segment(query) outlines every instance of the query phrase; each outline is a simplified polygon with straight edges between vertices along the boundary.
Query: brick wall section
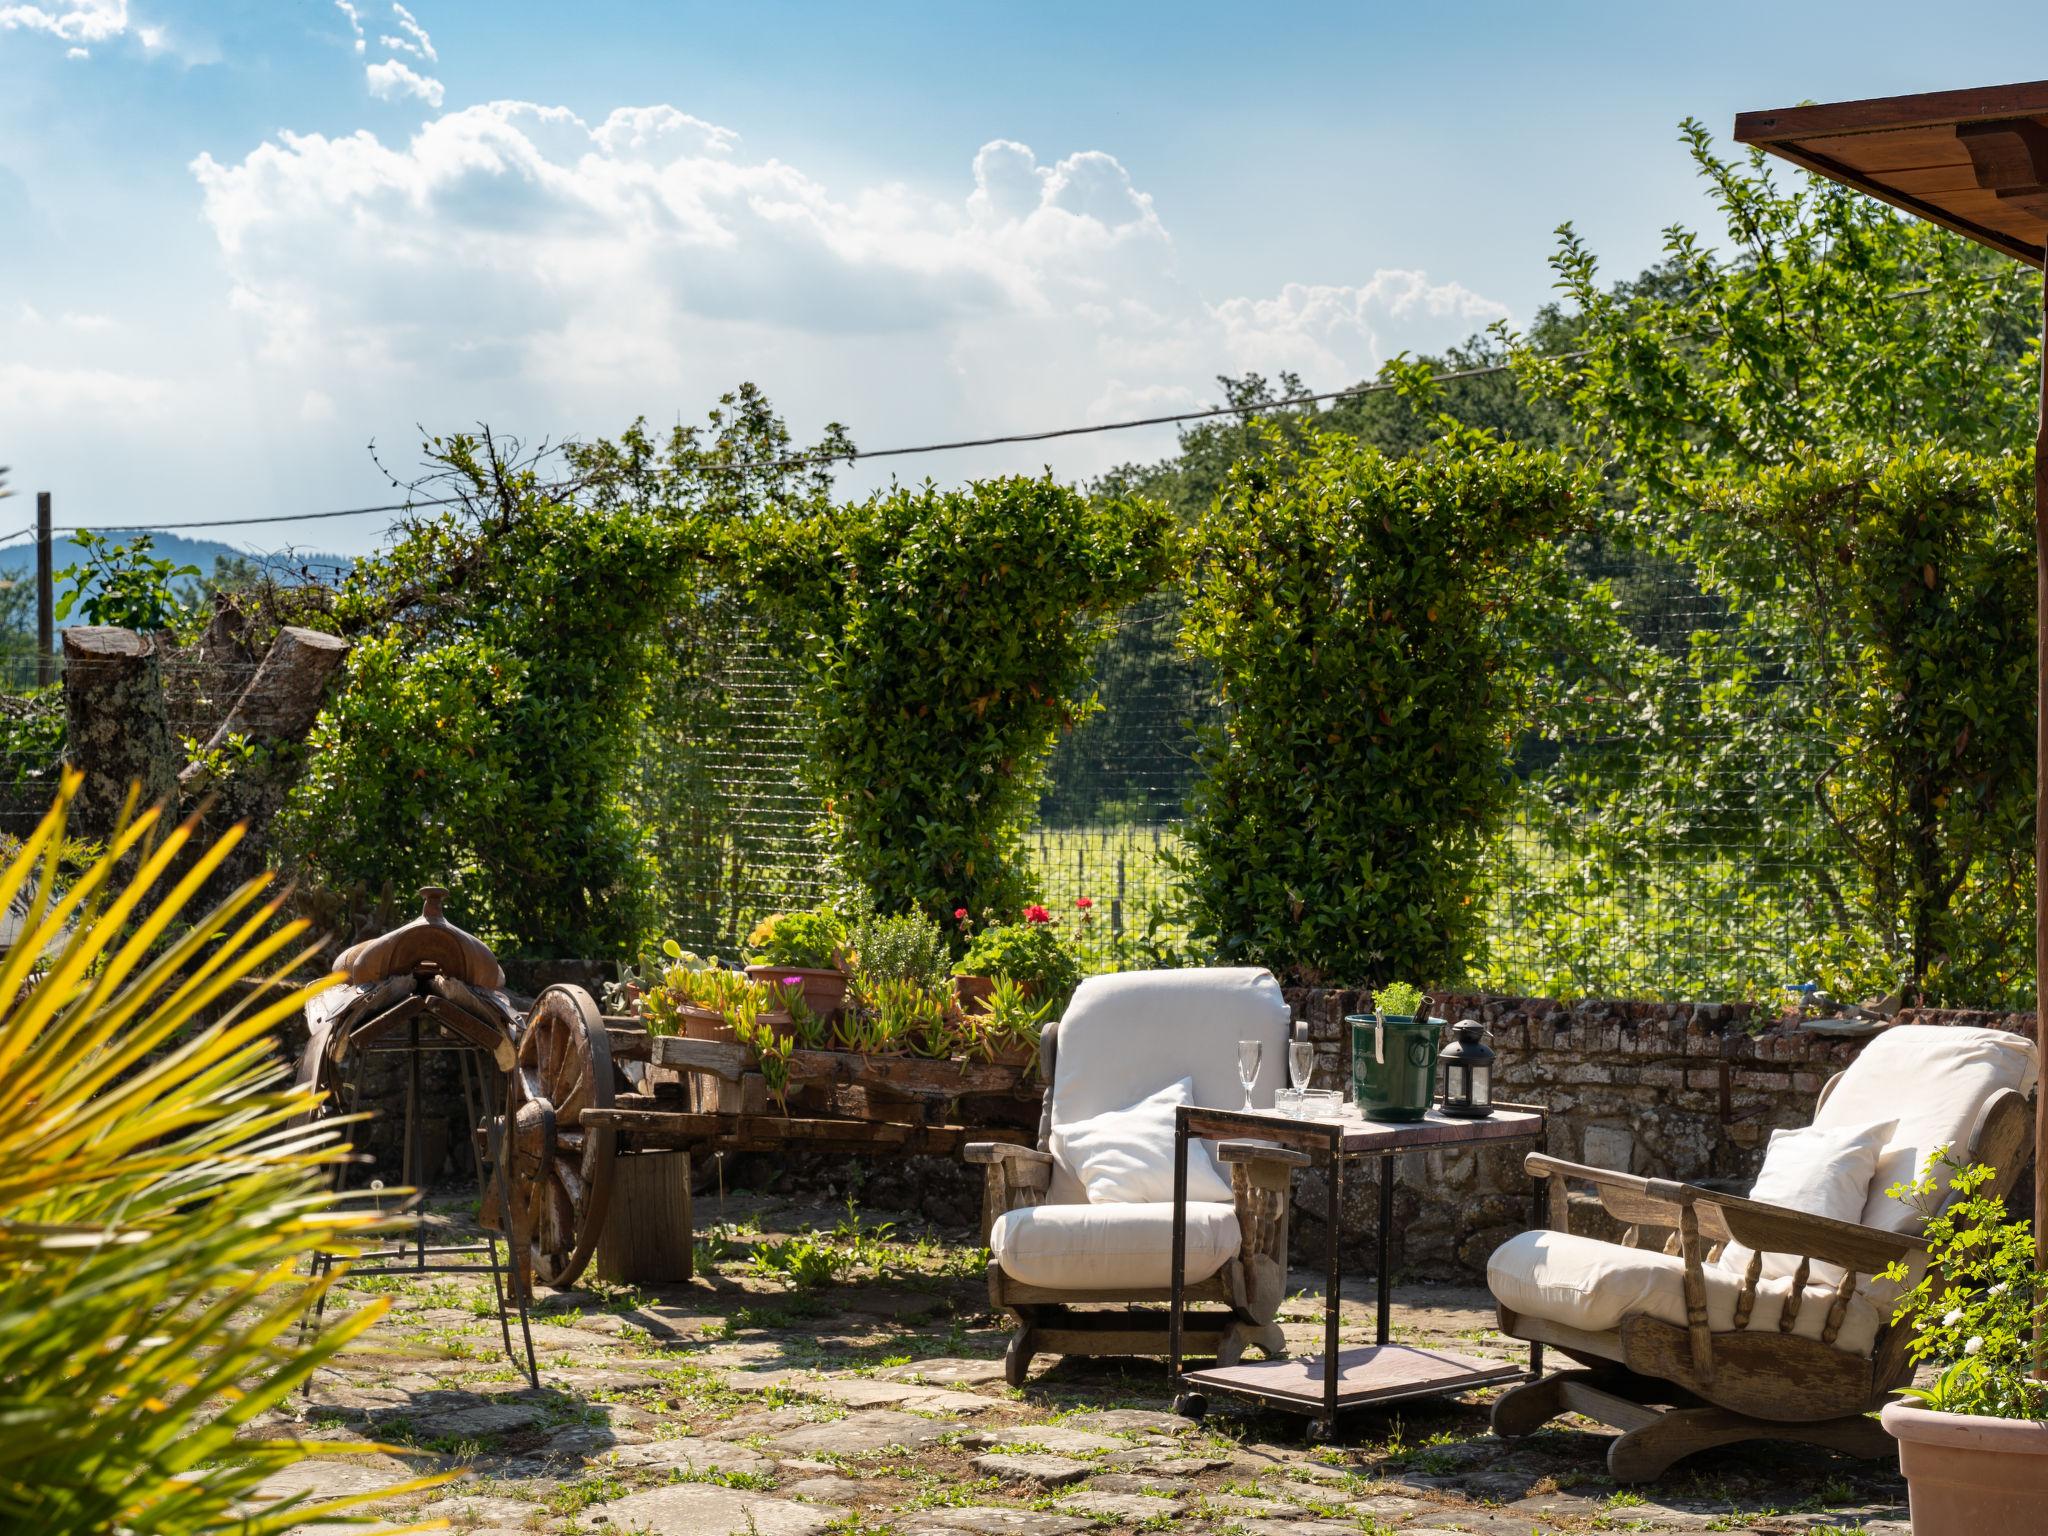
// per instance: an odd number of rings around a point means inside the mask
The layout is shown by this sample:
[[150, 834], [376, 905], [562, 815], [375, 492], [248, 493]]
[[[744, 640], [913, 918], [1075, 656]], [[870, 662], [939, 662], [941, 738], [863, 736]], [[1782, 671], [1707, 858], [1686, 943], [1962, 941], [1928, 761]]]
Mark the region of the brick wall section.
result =
[[[1754, 1179], [1771, 1129], [1809, 1123], [1821, 1085], [1855, 1058], [1865, 1042], [1818, 1035], [1776, 1018], [1763, 1025], [1756, 1005], [1554, 1000], [1459, 994], [1435, 999], [1434, 1011], [1447, 1019], [1478, 1018], [1487, 1024], [1496, 1054], [1495, 1093], [1499, 1100], [1537, 1104], [1550, 1114], [1544, 1151], [1597, 1166], [1742, 1190]], [[1480, 1281], [1487, 1257], [1499, 1243], [1532, 1223], [1531, 1183], [1520, 1166], [1530, 1144], [1509, 1147], [1410, 1154], [1396, 1159], [1392, 1256], [1396, 1272], [1410, 1278]], [[1318, 1048], [1317, 1086], [1348, 1088], [1351, 1042], [1342, 1017], [1367, 1008], [1365, 993], [1331, 989], [1288, 989], [1289, 1002]], [[1369, 1272], [1377, 1222], [1378, 1165], [1360, 1160], [1346, 1168], [1340, 1222], [1348, 1270]], [[1298, 1262], [1321, 1262], [1327, 1186], [1318, 1172], [1297, 1178], [1293, 1245]], [[2034, 1015], [1954, 1010], [1911, 1010], [1903, 1022], [1999, 1027], [2034, 1036]], [[1596, 1230], [1602, 1217], [1595, 1207], [1582, 1227], [1575, 1207], [1574, 1230]]]

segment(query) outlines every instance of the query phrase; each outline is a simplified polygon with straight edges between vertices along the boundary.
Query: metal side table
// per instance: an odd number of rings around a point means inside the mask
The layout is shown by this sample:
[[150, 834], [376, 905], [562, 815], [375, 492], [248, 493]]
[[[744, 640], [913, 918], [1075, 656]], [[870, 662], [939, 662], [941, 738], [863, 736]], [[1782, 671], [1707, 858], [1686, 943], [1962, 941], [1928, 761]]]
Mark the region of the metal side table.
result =
[[[1531, 1106], [1502, 1105], [1487, 1119], [1457, 1119], [1432, 1109], [1420, 1122], [1303, 1121], [1268, 1111], [1228, 1111], [1185, 1105], [1177, 1110], [1169, 1346], [1169, 1369], [1178, 1411], [1196, 1417], [1206, 1410], [1206, 1394], [1226, 1395], [1313, 1417], [1312, 1437], [1329, 1439], [1341, 1411], [1367, 1405], [1460, 1392], [1480, 1386], [1532, 1379], [1542, 1374], [1542, 1345], [1532, 1343], [1527, 1366], [1390, 1343], [1391, 1283], [1389, 1262], [1395, 1159], [1402, 1152], [1524, 1140], [1542, 1143], [1545, 1113]], [[1325, 1333], [1323, 1355], [1184, 1371], [1180, 1357], [1186, 1258], [1187, 1149], [1190, 1139], [1263, 1142], [1297, 1150], [1328, 1170]], [[1338, 1228], [1345, 1162], [1366, 1155], [1380, 1158], [1376, 1343], [1343, 1349], [1339, 1337], [1341, 1267]], [[1542, 1223], [1541, 1188], [1531, 1199], [1537, 1225]]]

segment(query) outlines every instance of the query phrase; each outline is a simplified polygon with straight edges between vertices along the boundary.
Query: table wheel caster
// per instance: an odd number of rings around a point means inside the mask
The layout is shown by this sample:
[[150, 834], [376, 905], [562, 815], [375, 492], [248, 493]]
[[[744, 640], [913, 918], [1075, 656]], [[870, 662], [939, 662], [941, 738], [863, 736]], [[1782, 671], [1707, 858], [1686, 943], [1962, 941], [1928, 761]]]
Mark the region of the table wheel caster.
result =
[[1206, 1397], [1199, 1393], [1185, 1393], [1176, 1398], [1174, 1405], [1174, 1413], [1193, 1420], [1200, 1420], [1205, 1416], [1207, 1407]]

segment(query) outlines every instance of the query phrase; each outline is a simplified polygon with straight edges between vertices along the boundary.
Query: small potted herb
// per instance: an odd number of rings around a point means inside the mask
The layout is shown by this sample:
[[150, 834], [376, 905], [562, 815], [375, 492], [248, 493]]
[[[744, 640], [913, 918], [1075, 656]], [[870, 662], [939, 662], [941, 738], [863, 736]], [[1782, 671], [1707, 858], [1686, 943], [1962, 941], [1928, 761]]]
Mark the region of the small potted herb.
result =
[[[1960, 1169], [1943, 1151], [1915, 1184], [1889, 1190], [1930, 1202], [1940, 1197], [1935, 1168], [1945, 1162], [1953, 1170], [1954, 1202], [1927, 1222], [1928, 1264], [1922, 1279], [1899, 1300], [1893, 1321], [1913, 1318], [1912, 1360], [1940, 1367], [1934, 1383], [1884, 1407], [1880, 1420], [1899, 1445], [1901, 1469], [1908, 1482], [1914, 1536], [1987, 1536], [1991, 1533], [2037, 1529], [2048, 1494], [2048, 1382], [2033, 1377], [2036, 1331], [2048, 1318], [2048, 1278], [2037, 1272], [2030, 1223], [2009, 1217], [2002, 1199], [1978, 1194], [1994, 1171], [1979, 1164]], [[1909, 1278], [1904, 1264], [1894, 1264], [1883, 1277], [1899, 1283]]]
[[1364, 1117], [1375, 1121], [1401, 1123], [1421, 1120], [1427, 1115], [1433, 1097], [1438, 1035], [1446, 1021], [1428, 1016], [1426, 996], [1412, 984], [1401, 982], [1379, 988], [1373, 996], [1374, 1012], [1345, 1017], [1351, 1027], [1353, 1094]]
[[1029, 1068], [1035, 1064], [1041, 1031], [1053, 1008], [1052, 1002], [1036, 1002], [1019, 983], [1007, 976], [996, 976], [983, 1010], [967, 1014], [962, 1025], [971, 1053], [991, 1063]]
[[843, 1007], [849, 979], [841, 964], [841, 951], [846, 939], [845, 928], [836, 916], [824, 909], [774, 914], [760, 921], [748, 936], [749, 978], [770, 985], [794, 976], [801, 980], [806, 1007], [821, 1019], [829, 1020]]

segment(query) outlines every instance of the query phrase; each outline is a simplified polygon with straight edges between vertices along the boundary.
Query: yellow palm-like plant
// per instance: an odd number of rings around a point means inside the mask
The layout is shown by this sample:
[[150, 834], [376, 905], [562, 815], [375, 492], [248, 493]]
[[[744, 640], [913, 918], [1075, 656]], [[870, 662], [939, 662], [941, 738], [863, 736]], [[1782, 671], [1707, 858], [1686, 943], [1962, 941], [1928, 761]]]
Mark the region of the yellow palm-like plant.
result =
[[374, 1321], [382, 1307], [362, 1307], [301, 1344], [296, 1327], [333, 1281], [297, 1273], [314, 1249], [351, 1254], [390, 1224], [330, 1190], [328, 1168], [348, 1150], [331, 1130], [304, 1123], [317, 1098], [290, 1087], [270, 1031], [334, 978], [292, 987], [304, 923], [281, 923], [259, 877], [201, 916], [185, 911], [241, 834], [196, 852], [191, 822], [166, 831], [156, 810], [129, 815], [96, 863], [58, 889], [65, 820], [78, 780], [68, 775], [54, 807], [0, 875], [0, 909], [23, 913], [18, 939], [0, 956], [0, 1528], [60, 1536], [75, 1532], [265, 1532], [439, 1480], [429, 1479], [349, 1499], [250, 1506], [258, 1483], [316, 1448], [296, 1441], [236, 1437]]

